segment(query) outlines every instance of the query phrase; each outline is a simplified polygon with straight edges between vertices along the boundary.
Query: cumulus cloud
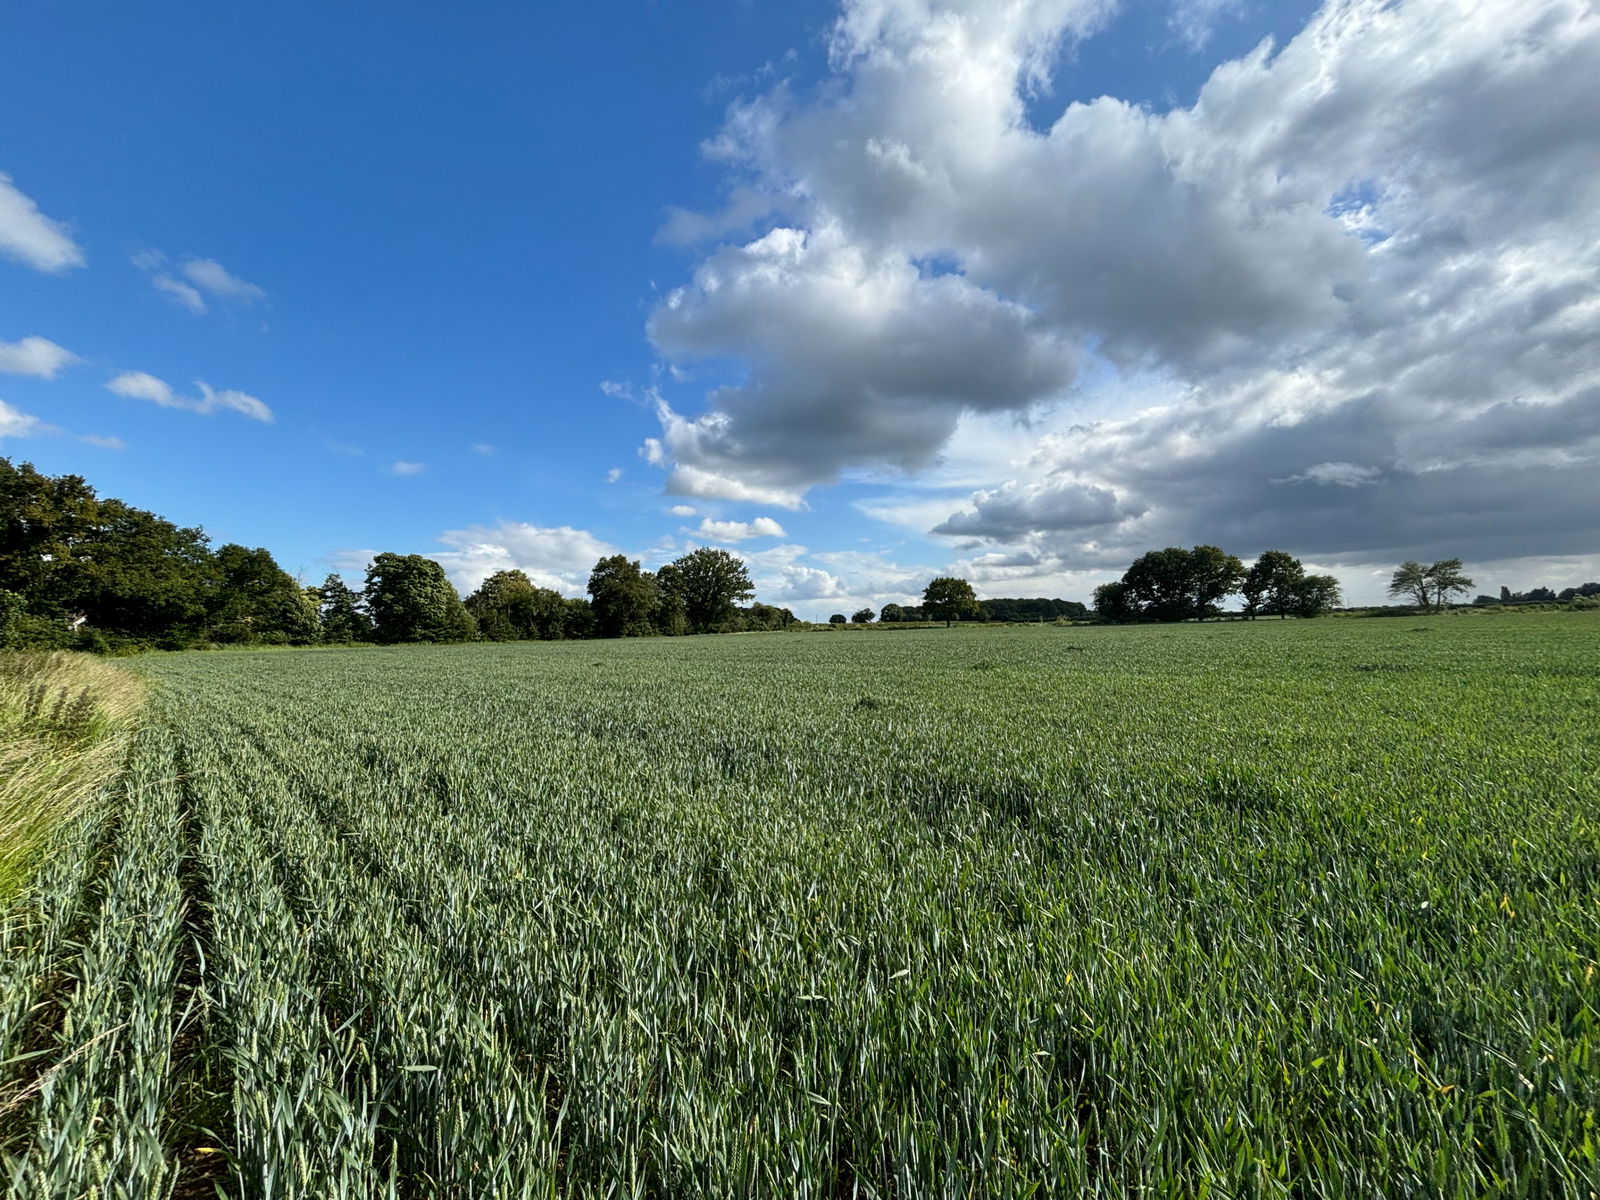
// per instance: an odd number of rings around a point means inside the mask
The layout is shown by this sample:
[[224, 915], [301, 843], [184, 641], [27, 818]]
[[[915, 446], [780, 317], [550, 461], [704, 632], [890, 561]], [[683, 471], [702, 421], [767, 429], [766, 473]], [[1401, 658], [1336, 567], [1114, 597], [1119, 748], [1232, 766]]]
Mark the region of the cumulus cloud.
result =
[[996, 490], [981, 490], [972, 497], [973, 510], [954, 513], [932, 531], [953, 536], [989, 538], [1006, 542], [1041, 528], [1076, 531], [1116, 525], [1130, 516], [1110, 488], [1056, 477], [1033, 483], [1009, 482]]
[[786, 537], [783, 527], [775, 520], [769, 517], [758, 517], [753, 522], [728, 521], [703, 518], [697, 531], [700, 536], [722, 542], [736, 542], [763, 537]]
[[615, 484], [621, 479], [624, 473], [623, 468], [619, 467], [613, 467], [606, 472], [606, 482], [609, 484]]
[[740, 499], [762, 498], [794, 508], [807, 487], [832, 480], [848, 465], [878, 462], [910, 471], [929, 464], [968, 409], [1021, 410], [1067, 386], [1077, 367], [1076, 350], [1038, 322], [1033, 314], [956, 274], [930, 275], [901, 255], [877, 252], [851, 239], [840, 225], [827, 223], [814, 230], [779, 228], [744, 246], [723, 248], [699, 266], [692, 285], [673, 291], [651, 317], [649, 334], [659, 350], [677, 359], [745, 357], [752, 363], [749, 379], [713, 393], [714, 410], [692, 420], [660, 406], [663, 433], [656, 458], [676, 464], [668, 489], [688, 494]]
[[[733, 109], [711, 149], [733, 176], [768, 196], [782, 223], [707, 254], [650, 317], [650, 337], [669, 359], [741, 365], [693, 414], [665, 404], [646, 458], [669, 471], [669, 492], [800, 506], [808, 489], [867, 467], [927, 473], [973, 416], [1039, 419], [1032, 452], [926, 526], [973, 548], [971, 562], [989, 570], [1100, 571], [1152, 546], [1213, 540], [1247, 554], [1276, 545], [1327, 563], [1452, 554], [1475, 559], [1580, 553], [1600, 535], [1600, 280], [1600, 122], [1600, 9], [1570, 0], [1329, 0], [1294, 39], [1218, 65], [1192, 105], [1158, 113], [1109, 97], [1065, 106], [1046, 126], [1032, 121], [1063, 45], [1091, 37], [1109, 6], [1080, 0], [848, 0], [830, 38], [833, 78], [811, 95], [782, 87]], [[1174, 28], [1210, 29], [1233, 5], [1193, 0], [1172, 7]], [[908, 515], [922, 502], [901, 498], [879, 509]], [[986, 556], [1033, 556], [1012, 566]]]
[[78, 357], [52, 341], [38, 336], [27, 336], [16, 342], [0, 342], [0, 372], [29, 376], [52, 380], [63, 368], [79, 361]]
[[45, 426], [36, 418], [15, 408], [4, 401], [0, 399], [0, 438], [11, 438], [27, 437], [44, 430]]
[[145, 400], [161, 406], [208, 415], [221, 411], [236, 412], [255, 420], [271, 423], [275, 416], [268, 406], [257, 398], [241, 391], [226, 389], [218, 391], [201, 381], [194, 382], [199, 396], [180, 395], [165, 381], [144, 372], [125, 372], [116, 376], [105, 385], [108, 390], [124, 398]]
[[84, 265], [85, 257], [81, 247], [73, 240], [66, 225], [41, 214], [35, 201], [17, 188], [8, 174], [0, 171], [0, 254], [45, 273], [56, 273]]
[[437, 539], [452, 549], [431, 556], [441, 563], [458, 589], [469, 593], [494, 571], [516, 569], [524, 571], [535, 584], [573, 595], [583, 594], [593, 565], [601, 558], [617, 553], [617, 548], [587, 531], [568, 526], [544, 527], [527, 523], [503, 521], [493, 526], [476, 525], [443, 533]]
[[266, 294], [262, 288], [231, 273], [216, 259], [192, 257], [173, 260], [159, 250], [147, 249], [131, 255], [130, 262], [150, 276], [152, 286], [192, 313], [203, 314], [209, 310], [208, 300], [239, 307], [251, 305], [265, 300]]

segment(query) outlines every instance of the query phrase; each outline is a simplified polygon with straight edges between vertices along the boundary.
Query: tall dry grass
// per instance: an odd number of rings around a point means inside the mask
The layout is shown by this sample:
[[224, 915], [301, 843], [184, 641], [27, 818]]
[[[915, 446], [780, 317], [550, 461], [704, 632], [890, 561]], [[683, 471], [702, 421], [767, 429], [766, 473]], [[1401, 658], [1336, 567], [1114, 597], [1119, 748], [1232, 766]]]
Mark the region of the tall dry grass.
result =
[[0, 652], [0, 907], [7, 905], [24, 888], [37, 866], [53, 832], [79, 811], [118, 773], [144, 701], [145, 685], [131, 673], [81, 653], [59, 652]]

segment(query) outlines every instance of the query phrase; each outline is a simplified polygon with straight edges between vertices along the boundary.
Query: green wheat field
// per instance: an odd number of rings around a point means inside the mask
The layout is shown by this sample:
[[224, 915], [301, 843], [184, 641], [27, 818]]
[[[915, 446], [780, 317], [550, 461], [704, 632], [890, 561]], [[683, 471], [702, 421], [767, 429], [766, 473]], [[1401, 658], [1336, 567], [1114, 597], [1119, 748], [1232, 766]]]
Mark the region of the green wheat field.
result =
[[125, 780], [65, 834], [33, 892], [0, 926], [0, 1160], [15, 1197], [1052, 1197], [1593, 1196], [1599, 1187], [1600, 617], [1550, 614], [1097, 628], [981, 627], [622, 641], [154, 656], [134, 663], [156, 686]]

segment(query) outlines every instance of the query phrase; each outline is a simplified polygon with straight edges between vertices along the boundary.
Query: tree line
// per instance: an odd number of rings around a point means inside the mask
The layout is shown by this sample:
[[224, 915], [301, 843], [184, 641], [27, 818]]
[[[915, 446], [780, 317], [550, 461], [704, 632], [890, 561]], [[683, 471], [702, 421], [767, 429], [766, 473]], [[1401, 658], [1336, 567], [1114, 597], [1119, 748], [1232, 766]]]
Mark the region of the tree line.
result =
[[753, 602], [753, 588], [743, 561], [724, 550], [700, 548], [651, 573], [622, 554], [600, 559], [589, 577], [587, 598], [571, 598], [535, 584], [520, 570], [496, 571], [463, 601], [438, 562], [424, 556], [380, 553], [371, 560], [359, 590], [333, 572], [318, 586], [305, 586], [280, 567], [268, 550], [229, 543], [213, 549], [203, 529], [183, 527], [116, 499], [101, 496], [79, 475], [50, 476], [0, 457], [0, 645], [93, 650], [179, 649], [216, 644], [292, 645], [585, 638], [784, 629], [798, 624], [791, 610]]
[[1600, 600], [1600, 582], [1592, 581], [1575, 586], [1570, 586], [1557, 591], [1549, 587], [1536, 587], [1524, 592], [1517, 592], [1503, 585], [1498, 595], [1478, 594], [1471, 603], [1476, 607], [1499, 605], [1510, 606], [1553, 604], [1570, 604], [1583, 601]]
[[1334, 576], [1308, 574], [1300, 561], [1282, 550], [1265, 550], [1247, 570], [1240, 558], [1209, 544], [1186, 549], [1175, 547], [1149, 551], [1134, 561], [1120, 579], [1095, 589], [1093, 607], [1100, 618], [1110, 623], [1203, 620], [1222, 615], [1221, 602], [1236, 593], [1244, 600], [1242, 615], [1249, 619], [1266, 616], [1286, 617], [1316, 617], [1340, 606], [1342, 599], [1339, 582]]

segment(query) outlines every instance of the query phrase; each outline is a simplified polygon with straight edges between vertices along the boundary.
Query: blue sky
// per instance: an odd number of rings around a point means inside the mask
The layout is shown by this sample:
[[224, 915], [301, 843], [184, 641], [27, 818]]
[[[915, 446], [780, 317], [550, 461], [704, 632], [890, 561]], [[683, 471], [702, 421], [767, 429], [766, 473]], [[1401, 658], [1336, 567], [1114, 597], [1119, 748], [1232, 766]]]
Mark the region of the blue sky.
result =
[[[500, 565], [576, 590], [597, 553], [616, 547], [655, 563], [697, 544], [726, 544], [751, 558], [764, 597], [809, 615], [911, 597], [932, 572], [962, 571], [986, 594], [1087, 596], [1142, 548], [1214, 540], [1247, 557], [1276, 544], [1336, 572], [1362, 600], [1398, 556], [1457, 553], [1520, 586], [1594, 577], [1594, 523], [1580, 511], [1536, 511], [1517, 497], [1555, 470], [1566, 492], [1596, 483], [1589, 311], [1570, 290], [1572, 269], [1593, 263], [1593, 130], [1563, 116], [1594, 100], [1595, 19], [1576, 3], [1485, 3], [1478, 29], [1448, 25], [1446, 0], [1368, 3], [859, 0], [830, 4], [732, 0], [702, 4], [26, 6], [0, 16], [0, 344], [0, 450], [231, 541], [263, 546], [310, 580], [380, 549], [437, 553], [463, 588]], [[1504, 327], [1496, 304], [1557, 305], [1553, 326], [1523, 325], [1490, 389], [1440, 328]], [[1390, 121], [1426, 101], [1499, 113], [1482, 147], [1447, 120]], [[1457, 289], [1447, 323], [1405, 314], [1471, 266], [1484, 286]], [[1555, 263], [1564, 268], [1508, 282], [1509, 262]], [[1518, 182], [1535, 174], [1547, 187], [1533, 212]]]

